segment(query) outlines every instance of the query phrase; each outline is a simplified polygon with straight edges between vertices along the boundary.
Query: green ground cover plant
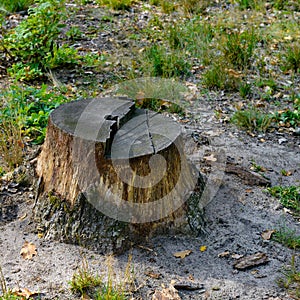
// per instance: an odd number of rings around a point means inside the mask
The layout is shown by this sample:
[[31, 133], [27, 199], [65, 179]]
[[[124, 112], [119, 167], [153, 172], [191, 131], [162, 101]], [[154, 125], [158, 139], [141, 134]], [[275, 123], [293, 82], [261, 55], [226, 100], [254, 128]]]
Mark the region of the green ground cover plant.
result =
[[[28, 86], [24, 86], [16, 85], [5, 91], [0, 94], [2, 101], [0, 117], [0, 122], [3, 126], [7, 122], [11, 122], [15, 127], [20, 129], [22, 133], [22, 137], [28, 137], [33, 144], [41, 144], [44, 139], [49, 115], [54, 108], [68, 100], [61, 92], [49, 91], [47, 85], [43, 84], [40, 88], [36, 88]], [[19, 132], [18, 130], [18, 135], [14, 135], [13, 140], [18, 142]]]
[[264, 113], [260, 111], [256, 108], [248, 108], [250, 109], [240, 110], [236, 111], [233, 115], [231, 119], [231, 122], [239, 127], [243, 129], [248, 130], [251, 132], [257, 131], [260, 132], [266, 132], [270, 126], [272, 122], [273, 118], [273, 115]]
[[22, 80], [29, 81], [41, 77], [48, 69], [52, 69], [62, 65], [75, 64], [79, 61], [76, 50], [65, 45], [59, 46], [57, 42], [61, 29], [64, 25], [62, 21], [66, 19], [65, 1], [51, 0], [36, 0], [35, 5], [28, 8], [28, 17], [13, 29], [5, 32], [3, 40], [0, 45], [4, 48], [12, 64], [11, 68], [7, 72], [18, 80]]
[[285, 226], [281, 226], [280, 228], [276, 230], [272, 236], [272, 240], [276, 241], [292, 249], [299, 249], [300, 247], [300, 236], [297, 235], [295, 230], [291, 230], [291, 229]]
[[300, 186], [290, 186], [286, 187], [282, 186], [275, 186], [268, 188], [269, 193], [273, 196], [279, 199], [280, 203], [285, 207], [289, 209], [292, 209], [295, 213], [299, 214], [300, 212]]
[[0, 4], [0, 10], [2, 10], [4, 12], [12, 13], [16, 12], [23, 11], [27, 10], [34, 2], [34, 0], [2, 0]]

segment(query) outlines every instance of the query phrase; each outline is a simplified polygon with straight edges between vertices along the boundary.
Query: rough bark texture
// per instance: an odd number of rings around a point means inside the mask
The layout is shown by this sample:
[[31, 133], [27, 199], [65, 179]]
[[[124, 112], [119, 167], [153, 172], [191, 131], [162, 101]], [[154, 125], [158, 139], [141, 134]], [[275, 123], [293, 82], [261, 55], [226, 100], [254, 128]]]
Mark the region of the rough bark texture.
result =
[[81, 244], [103, 251], [119, 251], [155, 231], [160, 231], [171, 227], [175, 228], [184, 227], [186, 223], [191, 221], [187, 210], [193, 206], [193, 216], [197, 210], [197, 202], [194, 195], [187, 206], [186, 201], [196, 185], [197, 175], [195, 171], [185, 158], [179, 126], [174, 122], [156, 113], [135, 109], [132, 101], [118, 98], [103, 98], [78, 101], [62, 105], [50, 114], [45, 143], [39, 157], [36, 172], [40, 179], [35, 210], [35, 218], [41, 225], [39, 229], [48, 237]]

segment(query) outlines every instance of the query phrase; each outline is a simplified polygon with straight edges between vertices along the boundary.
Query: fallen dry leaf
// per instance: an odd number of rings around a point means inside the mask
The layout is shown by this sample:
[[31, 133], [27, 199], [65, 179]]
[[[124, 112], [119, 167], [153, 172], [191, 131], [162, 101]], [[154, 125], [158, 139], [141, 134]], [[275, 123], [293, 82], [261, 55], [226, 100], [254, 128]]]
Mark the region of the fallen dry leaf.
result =
[[267, 230], [263, 232], [262, 233], [261, 235], [264, 240], [270, 240], [272, 236], [272, 234], [276, 231], [274, 230]]
[[229, 73], [228, 74], [235, 78], [240, 78], [242, 75], [242, 73], [234, 70], [232, 69], [227, 69], [225, 70]]
[[181, 300], [180, 296], [178, 295], [178, 291], [176, 290], [172, 284], [168, 287], [170, 288], [164, 288], [164, 289], [160, 291], [156, 290], [153, 296], [152, 295], [152, 300]]
[[36, 247], [33, 243], [25, 241], [25, 242], [21, 249], [20, 254], [23, 258], [24, 259], [32, 259], [33, 257], [33, 256], [37, 255], [37, 251]]
[[40, 293], [35, 292], [31, 292], [29, 289], [25, 288], [14, 288], [12, 291], [13, 295], [24, 298], [25, 296], [25, 299], [29, 299], [30, 297], [38, 295]]
[[183, 251], [177, 252], [173, 254], [176, 258], [180, 258], [182, 259], [191, 254], [192, 252], [192, 250], [185, 250]]
[[159, 273], [155, 273], [151, 271], [147, 271], [149, 272], [145, 272], [145, 276], [146, 275], [150, 277], [155, 279], [159, 279], [161, 276], [161, 274]]

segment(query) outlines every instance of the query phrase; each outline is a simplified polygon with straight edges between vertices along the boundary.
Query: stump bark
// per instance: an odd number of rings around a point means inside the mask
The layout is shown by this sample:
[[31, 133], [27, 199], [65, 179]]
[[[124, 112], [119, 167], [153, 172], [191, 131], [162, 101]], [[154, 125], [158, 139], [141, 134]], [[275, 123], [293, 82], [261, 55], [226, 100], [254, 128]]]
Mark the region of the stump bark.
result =
[[[76, 101], [61, 105], [50, 114], [45, 142], [38, 160], [36, 171], [39, 178], [39, 183], [34, 215], [40, 225], [39, 229], [47, 237], [84, 245], [104, 252], [111, 251], [118, 252], [128, 247], [131, 242], [136, 242], [154, 232], [185, 226], [188, 220], [188, 206], [186, 201], [196, 186], [199, 174], [189, 163], [184, 154], [182, 137], [179, 125], [172, 120], [157, 113], [142, 109], [136, 109], [133, 100], [121, 98], [98, 98]], [[198, 206], [193, 199], [193, 216]]]

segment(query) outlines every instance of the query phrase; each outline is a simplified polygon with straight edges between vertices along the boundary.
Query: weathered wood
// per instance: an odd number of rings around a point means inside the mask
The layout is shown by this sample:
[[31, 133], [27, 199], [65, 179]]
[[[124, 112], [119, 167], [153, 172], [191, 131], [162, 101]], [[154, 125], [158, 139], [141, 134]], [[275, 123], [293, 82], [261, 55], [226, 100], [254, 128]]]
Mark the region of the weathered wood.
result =
[[[72, 218], [78, 217], [74, 209], [81, 211], [83, 198], [88, 201], [90, 207], [98, 217], [91, 217], [92, 212], [85, 213], [98, 224], [91, 224], [86, 220], [90, 227], [96, 227], [101, 233], [93, 235], [93, 239], [112, 239], [112, 243], [117, 244], [116, 239], [129, 242], [129, 236], [144, 235], [161, 226], [164, 227], [176, 223], [179, 219], [187, 221], [185, 202], [197, 183], [198, 175], [188, 162], [183, 152], [182, 136], [179, 125], [174, 121], [154, 112], [141, 109], [135, 109], [134, 103], [130, 99], [112, 98], [89, 99], [63, 104], [51, 113], [49, 120], [45, 142], [38, 160], [36, 171], [40, 179], [39, 204], [35, 210], [37, 218], [40, 222], [44, 218], [51, 219], [55, 223], [61, 223], [66, 222], [66, 218], [60, 221], [50, 200], [54, 198], [63, 200], [64, 206], [56, 203], [56, 207], [66, 207]], [[71, 239], [66, 236], [79, 234], [71, 223], [69, 233], [58, 234], [67, 240]], [[74, 221], [81, 232], [85, 230], [83, 226]], [[119, 229], [115, 230], [108, 229], [103, 223]], [[47, 202], [51, 206], [50, 213], [47, 209]]]

